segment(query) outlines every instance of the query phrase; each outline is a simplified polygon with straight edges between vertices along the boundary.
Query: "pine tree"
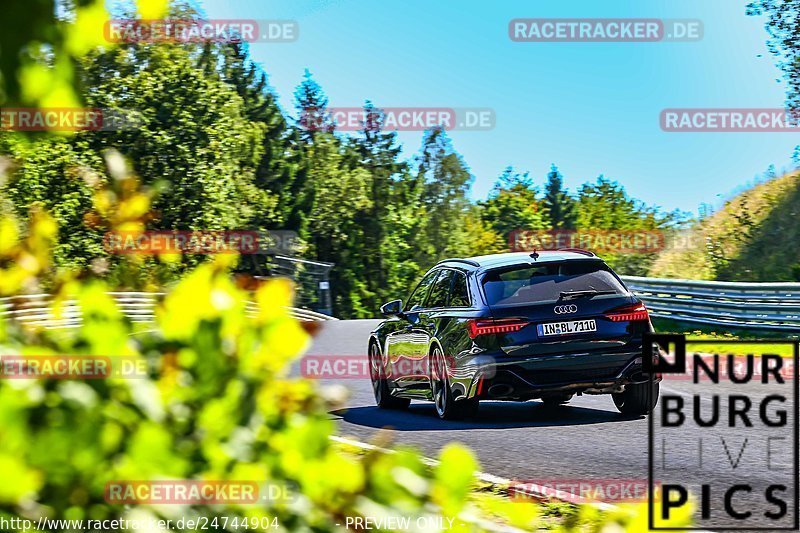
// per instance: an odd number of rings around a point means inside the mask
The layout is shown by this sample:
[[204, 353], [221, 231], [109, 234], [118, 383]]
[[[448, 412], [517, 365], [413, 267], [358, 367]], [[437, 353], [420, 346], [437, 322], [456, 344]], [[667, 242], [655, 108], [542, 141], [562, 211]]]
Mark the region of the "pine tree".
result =
[[291, 132], [264, 73], [259, 66], [250, 60], [247, 43], [232, 42], [221, 46], [220, 76], [222, 80], [232, 86], [244, 102], [244, 110], [248, 119], [263, 128], [262, 155], [257, 164], [254, 183], [260, 188], [274, 193], [278, 195], [277, 217], [256, 216], [250, 224], [254, 227], [263, 227], [281, 225], [288, 229], [298, 229], [298, 221], [292, 220], [292, 211], [295, 201], [291, 194], [292, 187], [296, 186], [293, 169], [285, 157], [289, 149]]
[[399, 160], [401, 148], [397, 143], [397, 132], [383, 130], [384, 113], [367, 100], [364, 107], [365, 125], [360, 132], [360, 136], [351, 142], [354, 154], [358, 157], [360, 165], [371, 175], [371, 208], [358, 216], [359, 225], [363, 228], [364, 248], [358, 252], [362, 254], [365, 267], [365, 281], [367, 288], [366, 293], [371, 309], [377, 309], [387, 294], [388, 277], [387, 273], [388, 267], [387, 255], [393, 252], [385, 246], [388, 239], [390, 229], [387, 223], [391, 213], [399, 176], [406, 170], [406, 163]]
[[307, 68], [304, 73], [304, 79], [294, 92], [295, 105], [298, 115], [297, 125], [301, 129], [304, 140], [312, 141], [316, 132], [332, 133], [335, 127], [328, 111], [328, 99], [321, 87], [314, 79], [310, 72]]
[[452, 144], [445, 131], [440, 128], [434, 128], [425, 133], [419, 160], [417, 180], [422, 186], [421, 204], [425, 211], [425, 217], [423, 231], [424, 243], [428, 245], [427, 251], [420, 247], [420, 251], [426, 252], [420, 259], [423, 264], [431, 264], [447, 255], [468, 252], [464, 236], [466, 230], [463, 223], [464, 218], [469, 211], [470, 204], [467, 197], [473, 178], [463, 158], [453, 149]]
[[564, 229], [573, 229], [575, 224], [575, 216], [574, 201], [567, 193], [563, 186], [563, 178], [556, 165], [552, 163], [550, 171], [547, 176], [547, 182], [545, 186], [544, 206], [547, 210], [553, 228]]
[[[783, 71], [786, 84], [786, 100], [785, 105], [790, 121], [795, 125], [800, 124], [800, 45], [800, 25], [797, 20], [800, 15], [800, 0], [753, 0], [747, 5], [746, 14], [750, 16], [767, 16], [767, 21], [765, 27], [769, 35], [767, 43], [768, 48], [777, 60], [778, 67]], [[800, 145], [796, 145], [793, 155], [793, 162], [800, 167]]]
[[328, 99], [322, 88], [313, 78], [312, 74], [306, 68], [303, 80], [294, 91], [295, 100], [294, 104], [299, 117], [289, 134], [286, 155], [291, 172], [286, 180], [282, 180], [279, 209], [282, 214], [285, 228], [297, 231], [304, 238], [309, 238], [307, 215], [314, 203], [315, 184], [309, 181], [310, 155], [309, 151], [319, 133], [330, 133], [334, 129], [307, 127], [311, 124], [307, 115], [308, 110], [313, 109], [324, 116], [327, 112]]

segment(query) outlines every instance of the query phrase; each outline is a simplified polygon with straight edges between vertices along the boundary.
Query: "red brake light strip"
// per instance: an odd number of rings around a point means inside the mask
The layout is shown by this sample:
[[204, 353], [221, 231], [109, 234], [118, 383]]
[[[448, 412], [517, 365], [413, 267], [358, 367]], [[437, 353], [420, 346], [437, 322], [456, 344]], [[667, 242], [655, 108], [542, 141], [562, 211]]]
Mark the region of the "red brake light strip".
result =
[[530, 323], [527, 321], [516, 319], [510, 319], [506, 320], [470, 320], [468, 324], [468, 332], [471, 339], [481, 335], [508, 333], [512, 333], [520, 330]]
[[628, 306], [614, 311], [605, 315], [609, 319], [614, 322], [633, 321], [639, 321], [648, 320], [649, 317], [648, 312], [644, 304], [635, 304], [637, 305]]

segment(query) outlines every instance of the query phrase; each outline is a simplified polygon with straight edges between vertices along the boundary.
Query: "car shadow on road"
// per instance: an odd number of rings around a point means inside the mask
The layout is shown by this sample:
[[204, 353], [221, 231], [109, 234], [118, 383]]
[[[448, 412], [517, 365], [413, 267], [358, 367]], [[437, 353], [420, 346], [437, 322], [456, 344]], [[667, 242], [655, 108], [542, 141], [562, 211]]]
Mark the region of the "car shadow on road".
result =
[[523, 403], [505, 402], [482, 402], [477, 416], [461, 421], [446, 421], [438, 419], [433, 404], [413, 404], [405, 411], [384, 410], [374, 406], [354, 407], [332, 411], [331, 414], [351, 424], [374, 428], [386, 428], [402, 431], [490, 429], [501, 429], [531, 427], [572, 426], [629, 421], [644, 418], [622, 415], [614, 411], [567, 405], [554, 408], [545, 407], [541, 402], [532, 401]]

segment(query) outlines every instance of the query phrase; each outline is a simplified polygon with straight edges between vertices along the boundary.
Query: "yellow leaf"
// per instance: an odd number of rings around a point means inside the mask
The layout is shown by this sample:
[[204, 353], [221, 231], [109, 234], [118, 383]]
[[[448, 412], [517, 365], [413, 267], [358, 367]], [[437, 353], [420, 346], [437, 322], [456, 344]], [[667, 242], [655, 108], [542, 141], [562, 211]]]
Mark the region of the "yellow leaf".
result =
[[167, 0], [138, 0], [137, 4], [138, 6], [138, 11], [142, 19], [148, 20], [151, 19], [159, 19], [165, 17], [168, 11], [169, 1]]
[[105, 25], [109, 18], [108, 13], [102, 0], [95, 0], [92, 4], [76, 8], [75, 23], [67, 27], [65, 45], [68, 52], [72, 55], [78, 57], [95, 48], [104, 44], [109, 44], [104, 35]]
[[0, 254], [8, 253], [18, 241], [19, 237], [19, 232], [16, 224], [12, 218], [4, 218], [0, 220]]
[[41, 472], [29, 468], [24, 460], [20, 460], [20, 457], [3, 454], [0, 457], [0, 469], [9, 480], [14, 480], [14, 483], [5, 483], [0, 486], [0, 502], [16, 504], [31, 497], [43, 485], [43, 477]]
[[264, 283], [257, 291], [255, 296], [258, 307], [258, 318], [264, 322], [285, 316], [287, 312], [285, 308], [292, 305], [293, 297], [293, 289], [292, 284], [288, 279], [278, 278]]
[[161, 262], [168, 264], [173, 264], [180, 263], [182, 254], [178, 252], [174, 253], [168, 252], [170, 253], [162, 253], [158, 254], [158, 257]]
[[127, 219], [136, 218], [140, 217], [149, 211], [150, 207], [150, 202], [148, 197], [143, 194], [136, 194], [126, 199], [119, 205], [119, 214], [120, 218]]
[[54, 86], [54, 73], [44, 65], [37, 63], [30, 63], [22, 66], [19, 71], [19, 79], [23, 94], [23, 100], [30, 101], [39, 101]]

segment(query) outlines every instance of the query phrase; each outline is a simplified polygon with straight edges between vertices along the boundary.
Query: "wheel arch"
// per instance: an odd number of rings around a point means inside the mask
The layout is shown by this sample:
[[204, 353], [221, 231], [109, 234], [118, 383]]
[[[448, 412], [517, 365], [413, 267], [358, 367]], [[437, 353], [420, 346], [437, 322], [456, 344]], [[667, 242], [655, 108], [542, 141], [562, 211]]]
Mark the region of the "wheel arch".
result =
[[436, 337], [432, 337], [428, 344], [428, 350], [427, 350], [429, 357], [433, 352], [434, 346], [438, 346], [444, 356], [444, 349], [440, 341]]
[[373, 344], [375, 344], [382, 353], [381, 345], [380, 341], [375, 333], [371, 333], [368, 340], [368, 349]]

